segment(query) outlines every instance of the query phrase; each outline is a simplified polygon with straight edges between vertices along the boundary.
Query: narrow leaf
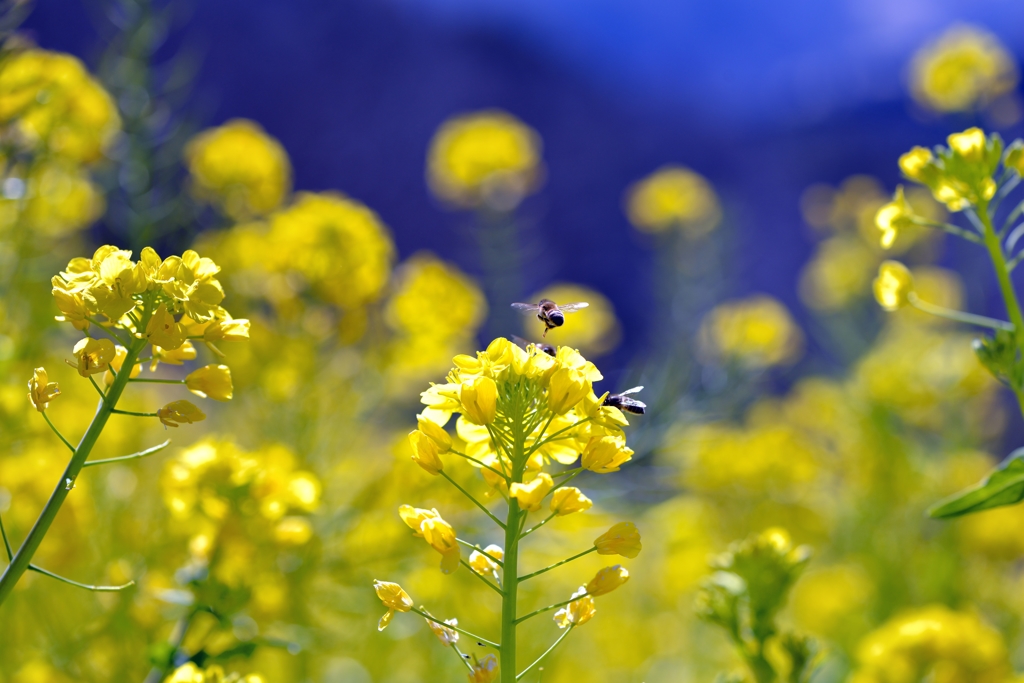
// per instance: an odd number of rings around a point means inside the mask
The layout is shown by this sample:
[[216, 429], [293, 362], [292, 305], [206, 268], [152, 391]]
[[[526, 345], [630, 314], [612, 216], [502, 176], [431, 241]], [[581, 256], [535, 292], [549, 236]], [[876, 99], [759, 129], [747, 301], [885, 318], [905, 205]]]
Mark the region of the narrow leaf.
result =
[[1014, 451], [983, 481], [940, 502], [930, 508], [928, 512], [932, 518], [949, 518], [1018, 503], [1024, 499], [1024, 447]]

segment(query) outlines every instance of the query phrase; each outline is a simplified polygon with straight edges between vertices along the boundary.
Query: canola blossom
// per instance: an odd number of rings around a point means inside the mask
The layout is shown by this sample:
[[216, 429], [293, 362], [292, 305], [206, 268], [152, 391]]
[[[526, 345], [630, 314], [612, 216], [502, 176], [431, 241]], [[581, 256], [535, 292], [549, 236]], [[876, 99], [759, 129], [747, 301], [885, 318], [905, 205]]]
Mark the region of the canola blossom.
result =
[[[592, 581], [566, 601], [519, 615], [518, 585], [592, 552], [636, 558], [641, 549], [640, 535], [634, 523], [618, 523], [595, 540], [592, 547], [549, 567], [520, 576], [519, 544], [522, 539], [552, 519], [591, 509], [593, 502], [569, 483], [583, 471], [613, 473], [630, 460], [633, 453], [625, 444], [624, 426], [629, 424], [620, 409], [603, 404], [607, 394], [597, 397], [592, 385], [603, 377], [595, 366], [574, 349], [561, 345], [552, 357], [531, 344], [523, 348], [500, 337], [474, 356], [458, 354], [444, 384], [434, 384], [420, 395], [425, 408], [418, 417], [418, 428], [409, 435], [413, 461], [430, 475], [444, 477], [505, 533], [505, 548], [492, 544], [483, 549], [459, 537], [437, 510], [401, 505], [399, 515], [412, 532], [442, 556], [441, 571], [449, 575], [461, 565], [501, 595], [501, 636], [496, 642], [465, 632], [455, 619], [442, 622], [414, 605], [397, 585], [377, 581], [377, 595], [388, 609], [378, 628], [385, 628], [396, 611], [415, 611], [427, 620], [444, 645], [455, 645], [449, 631], [463, 634], [499, 651], [469, 666], [469, 680], [492, 680], [499, 670], [502, 680], [513, 680], [540, 663], [561, 639], [524, 671], [519, 672], [516, 656], [517, 625], [547, 611], [562, 608], [554, 617], [565, 634], [594, 617], [593, 596], [610, 593], [628, 580], [629, 572], [619, 565], [602, 570]], [[490, 488], [508, 502], [504, 522], [483, 501], [447, 474], [457, 463], [480, 471], [479, 487]], [[527, 529], [530, 514], [542, 511], [550, 495], [546, 517]], [[455, 414], [458, 443], [445, 429]], [[462, 556], [462, 547], [473, 549], [466, 560]]]

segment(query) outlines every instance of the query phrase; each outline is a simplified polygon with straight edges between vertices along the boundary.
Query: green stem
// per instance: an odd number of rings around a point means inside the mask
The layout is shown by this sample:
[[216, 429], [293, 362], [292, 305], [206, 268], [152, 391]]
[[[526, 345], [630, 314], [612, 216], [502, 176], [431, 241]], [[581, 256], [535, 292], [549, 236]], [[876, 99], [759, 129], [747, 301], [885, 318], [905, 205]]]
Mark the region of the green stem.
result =
[[450, 629], [468, 637], [478, 642], [483, 645], [488, 646], [500, 651], [502, 650], [501, 646], [498, 644], [478, 636], [459, 627], [444, 622], [434, 617], [419, 609], [414, 607], [410, 610], [430, 621]]
[[505, 526], [505, 548], [503, 572], [502, 626], [501, 635], [502, 651], [500, 661], [500, 682], [510, 683], [516, 680], [516, 639], [518, 576], [518, 534], [520, 522], [520, 514], [518, 499], [510, 498], [508, 506], [508, 514]]
[[471, 673], [473, 672], [473, 665], [469, 661], [468, 656], [461, 652], [461, 651], [455, 643], [452, 643], [451, 647], [458, 656], [459, 658]]
[[480, 502], [452, 478], [452, 477], [442, 470], [440, 470], [440, 474], [468, 498], [493, 521], [504, 530], [505, 525]]
[[460, 563], [464, 566], [475, 576], [486, 584], [500, 595], [503, 595], [503, 591], [481, 574], [476, 571], [468, 562], [460, 558]]
[[562, 607], [589, 595], [589, 593], [585, 592], [583, 594], [575, 596], [569, 599], [534, 611], [518, 619], [515, 623], [520, 623], [540, 614]]
[[119, 410], [113, 409], [111, 412], [114, 414], [130, 416], [141, 417], [158, 417], [158, 413], [147, 413], [128, 411]]
[[136, 584], [133, 579], [125, 584], [115, 586], [91, 585], [77, 582], [49, 571], [31, 563], [28, 570], [33, 571], [73, 586], [96, 592], [118, 592]]
[[[993, 227], [986, 204], [979, 204], [977, 211], [977, 216], [984, 228], [984, 242], [995, 270], [1008, 316], [1014, 327], [1015, 339], [1018, 350], [1024, 352], [1024, 317], [1010, 277], [1009, 272], [999, 237]], [[1024, 392], [1017, 390], [1015, 392], [1020, 409], [1024, 414]]]
[[954, 225], [946, 223], [938, 223], [919, 218], [915, 218], [910, 221], [917, 225], [936, 228], [940, 229], [974, 243], [980, 244], [984, 241], [978, 235]]
[[148, 383], [179, 384], [185, 384], [185, 380], [181, 379], [164, 379], [142, 378], [130, 378], [129, 382]]
[[83, 468], [142, 458], [157, 452], [167, 447], [171, 442], [169, 439], [158, 445], [142, 451], [129, 455], [112, 458], [88, 461], [83, 464]]
[[74, 453], [75, 448], [59, 431], [53, 424], [48, 416], [45, 411], [40, 411], [44, 419], [56, 436]]
[[522, 582], [547, 572], [553, 569], [585, 556], [590, 553], [596, 551], [597, 547], [591, 547], [589, 549], [563, 560], [537, 571], [519, 578], [519, 581]]
[[[33, 556], [38, 549], [66, 498], [107, 422], [128, 381], [130, 372], [119, 373], [108, 391], [106, 400], [100, 403], [91, 424], [85, 433], [40, 515], [0, 579], [0, 605], [6, 600], [23, 574], [28, 570]], [[127, 349], [123, 367], [131, 368], [139, 354], [147, 343], [145, 339], [135, 339]]]
[[106, 401], [106, 395], [104, 391], [100, 388], [98, 384], [95, 380], [91, 374], [89, 377], [89, 379], [92, 385], [95, 389], [101, 398], [101, 400]]
[[954, 321], [987, 328], [1014, 332], [1013, 324], [1000, 320], [950, 309], [924, 301], [917, 296], [915, 292], [909, 292], [908, 301], [913, 307], [926, 313]]
[[532, 663], [516, 676], [516, 680], [523, 678], [529, 671], [541, 663], [568, 635], [572, 631], [575, 626], [571, 624], [549, 648]]
[[2, 536], [3, 543], [7, 554], [8, 561], [13, 560], [13, 551], [8, 539], [2, 520], [2, 517], [0, 517], [0, 536]]

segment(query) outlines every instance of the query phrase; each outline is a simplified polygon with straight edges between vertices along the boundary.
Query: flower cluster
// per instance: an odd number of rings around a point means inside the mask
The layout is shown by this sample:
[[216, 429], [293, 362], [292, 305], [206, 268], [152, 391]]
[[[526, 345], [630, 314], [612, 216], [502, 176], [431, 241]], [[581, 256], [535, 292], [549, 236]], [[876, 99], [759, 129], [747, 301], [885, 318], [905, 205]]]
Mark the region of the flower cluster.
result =
[[[399, 517], [441, 557], [441, 570], [448, 575], [463, 565], [502, 596], [503, 620], [500, 666], [503, 680], [515, 678], [515, 624], [557, 607], [555, 622], [566, 632], [589, 621], [596, 612], [594, 598], [613, 591], [629, 579], [629, 571], [618, 564], [604, 568], [567, 600], [520, 617], [516, 617], [518, 584], [592, 552], [635, 559], [641, 550], [640, 535], [634, 523], [620, 522], [594, 540], [590, 548], [566, 560], [524, 576], [518, 575], [519, 541], [553, 519], [589, 510], [593, 503], [580, 489], [567, 485], [583, 471], [603, 474], [617, 471], [633, 456], [622, 429], [629, 422], [618, 408], [604, 405], [607, 394], [596, 396], [592, 384], [602, 378], [600, 372], [575, 349], [560, 346], [551, 356], [532, 344], [522, 348], [501, 337], [475, 356], [458, 355], [445, 383], [433, 385], [420, 396], [426, 407], [418, 417], [418, 428], [409, 435], [413, 460], [429, 474], [447, 478], [505, 532], [505, 547], [494, 544], [482, 548], [459, 538], [454, 528], [437, 510], [402, 505]], [[479, 470], [492, 495], [508, 502], [508, 515], [504, 523], [446, 472], [455, 458], [466, 460]], [[465, 633], [454, 619], [441, 622], [415, 604], [397, 584], [376, 581], [377, 594], [389, 610], [378, 627], [385, 628], [395, 611], [414, 611], [435, 624], [437, 634]], [[470, 668], [470, 681], [492, 681], [497, 673], [498, 660], [484, 658]], [[527, 517], [546, 508], [543, 519], [527, 530]], [[444, 427], [457, 412], [454, 438]], [[445, 635], [441, 641], [454, 647], [457, 638]], [[550, 466], [570, 467], [579, 461], [578, 467], [552, 472]], [[462, 557], [462, 545], [472, 550], [467, 560]], [[471, 635], [484, 645], [496, 643]]]
[[190, 661], [178, 668], [166, 679], [165, 683], [264, 683], [264, 678], [258, 674], [243, 675], [236, 673], [226, 675], [223, 669], [218, 664], [203, 669]]
[[185, 151], [185, 158], [193, 183], [193, 189], [199, 197], [216, 204], [225, 214], [235, 219], [243, 219], [266, 214], [280, 206], [289, 192], [291, 183], [291, 167], [287, 154], [278, 141], [266, 134], [257, 123], [242, 119], [234, 119], [216, 128], [205, 131], [191, 140]]
[[689, 168], [678, 166], [665, 166], [630, 187], [626, 195], [626, 209], [629, 220], [638, 230], [654, 233], [677, 229], [692, 237], [704, 235], [714, 229], [722, 217], [718, 198], [710, 183], [702, 176]]
[[786, 364], [796, 360], [802, 350], [803, 335], [789, 313], [781, 303], [767, 296], [757, 295], [749, 298], [721, 304], [711, 311], [701, 323], [699, 340], [702, 353], [712, 359], [736, 362], [743, 366], [757, 369]]
[[533, 129], [504, 111], [489, 110], [451, 118], [440, 127], [432, 140], [428, 154], [427, 178], [431, 188], [438, 197], [457, 206], [473, 208], [484, 207], [499, 210], [509, 210], [516, 207], [526, 195], [536, 190], [543, 176], [540, 138]]

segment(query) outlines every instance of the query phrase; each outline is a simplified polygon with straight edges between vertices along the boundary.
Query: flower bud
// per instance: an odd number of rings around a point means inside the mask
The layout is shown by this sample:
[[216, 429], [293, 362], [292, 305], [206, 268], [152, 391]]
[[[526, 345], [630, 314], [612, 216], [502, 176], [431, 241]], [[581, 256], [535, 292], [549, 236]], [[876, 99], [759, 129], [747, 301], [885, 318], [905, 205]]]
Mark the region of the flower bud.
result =
[[510, 496], [518, 500], [520, 507], [525, 510], [532, 511], [539, 510], [543, 500], [553, 487], [554, 483], [550, 475], [542, 472], [529, 482], [525, 483], [512, 483], [510, 490]]
[[919, 146], [915, 146], [908, 152], [899, 157], [899, 166], [905, 177], [916, 182], [924, 182], [926, 177], [926, 169], [934, 164], [934, 158], [930, 150]]
[[215, 320], [205, 327], [203, 334], [204, 341], [209, 342], [222, 341], [244, 341], [249, 339], [250, 321], [247, 319], [230, 319], [228, 320]]
[[412, 609], [414, 603], [410, 596], [397, 583], [374, 580], [374, 588], [377, 596], [388, 609], [387, 613], [379, 620], [378, 631], [383, 631], [391, 621], [395, 611], [408, 612]]
[[625, 446], [621, 437], [611, 436], [595, 437], [591, 438], [584, 450], [581, 459], [581, 464], [583, 468], [599, 473], [608, 473], [618, 471], [621, 465], [630, 460], [633, 453], [632, 449]]
[[226, 365], [208, 365], [194, 371], [185, 377], [186, 387], [193, 393], [204, 398], [209, 398], [220, 401], [229, 401], [233, 395], [233, 388], [230, 370]]
[[590, 582], [586, 586], [586, 590], [588, 594], [595, 597], [609, 593], [613, 591], [628, 581], [629, 577], [629, 572], [619, 564], [601, 569]]
[[161, 423], [167, 426], [175, 428], [181, 424], [190, 424], [204, 420], [206, 416], [197, 406], [186, 400], [177, 400], [168, 404], [157, 410], [157, 415]]
[[593, 543], [600, 555], [620, 555], [631, 559], [637, 557], [642, 547], [640, 535], [635, 525], [630, 522], [621, 522], [612, 526], [607, 532], [596, 539]]
[[563, 516], [578, 512], [586, 511], [592, 507], [593, 502], [576, 487], [563, 487], [556, 490], [552, 495], [550, 506], [551, 511], [559, 516]]
[[913, 212], [905, 198], [902, 186], [898, 186], [892, 201], [879, 208], [875, 216], [875, 224], [882, 233], [881, 242], [882, 247], [888, 249], [893, 245], [899, 230], [907, 227], [912, 224]]
[[29, 391], [28, 396], [33, 406], [40, 412], [45, 411], [50, 401], [59, 396], [61, 392], [57, 383], [48, 381], [48, 374], [44, 368], [35, 368], [33, 374], [28, 383], [28, 387]]
[[481, 376], [460, 384], [460, 397], [463, 413], [469, 420], [480, 425], [487, 425], [492, 423], [496, 417], [497, 399], [497, 386], [492, 378]]
[[450, 435], [441, 427], [431, 420], [421, 416], [417, 416], [418, 426], [418, 430], [431, 439], [436, 445], [439, 453], [443, 454], [451, 450], [452, 442]]
[[585, 398], [591, 392], [591, 387], [583, 374], [576, 370], [566, 367], [560, 367], [551, 375], [548, 392], [548, 408], [558, 416], [565, 413]]
[[437, 476], [443, 469], [443, 463], [439, 456], [437, 443], [433, 440], [425, 433], [419, 430], [415, 430], [409, 433], [409, 440], [413, 450], [412, 457], [413, 461], [430, 474]]
[[890, 312], [896, 311], [908, 303], [908, 297], [913, 288], [913, 276], [906, 266], [896, 261], [887, 260], [881, 264], [878, 277], [874, 280], [873, 291], [876, 299], [883, 309]]
[[949, 135], [947, 139], [950, 149], [967, 161], [970, 162], [979, 162], [983, 159], [986, 146], [986, 137], [983, 131], [977, 127], [972, 127], [960, 133], [956, 133]]

